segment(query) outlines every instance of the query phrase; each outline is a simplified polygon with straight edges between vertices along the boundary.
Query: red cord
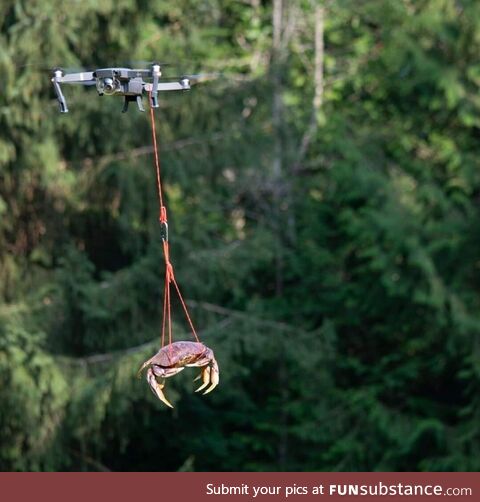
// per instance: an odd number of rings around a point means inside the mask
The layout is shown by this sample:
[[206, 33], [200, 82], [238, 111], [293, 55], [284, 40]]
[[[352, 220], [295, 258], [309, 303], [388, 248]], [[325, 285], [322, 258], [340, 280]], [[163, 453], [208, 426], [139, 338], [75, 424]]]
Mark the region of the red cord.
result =
[[[154, 153], [154, 158], [156, 170], [157, 179], [157, 183], [158, 193], [160, 205], [160, 220], [164, 210], [162, 190], [161, 184], [160, 167], [158, 148], [156, 136], [156, 130], [154, 116], [154, 110], [150, 105], [150, 113], [152, 133]], [[151, 98], [151, 91], [149, 96]]]
[[165, 344], [165, 330], [166, 326], [167, 308], [167, 281], [165, 281], [164, 293], [163, 306], [162, 327], [161, 342], [161, 347], [163, 348]]
[[186, 304], [181, 293], [178, 285], [174, 277], [172, 277], [173, 282], [182, 305], [185, 315], [187, 319], [192, 332], [197, 342], [200, 342], [195, 329], [187, 308]]
[[[165, 280], [162, 323], [161, 346], [163, 348], [165, 344], [165, 334], [168, 329], [168, 339], [170, 346], [173, 340], [172, 333], [171, 310], [171, 302], [170, 285], [173, 281], [174, 286], [183, 308], [187, 320], [193, 335], [196, 341], [200, 342], [190, 316], [185, 302], [175, 278], [172, 265], [170, 261], [168, 236], [164, 235], [163, 246], [165, 265]], [[150, 99], [150, 116], [152, 132], [155, 165], [156, 171], [158, 195], [159, 199], [160, 207], [159, 219], [161, 224], [167, 225], [167, 210], [163, 203], [163, 198], [160, 171], [159, 151], [157, 143], [154, 113]], [[151, 91], [149, 96], [151, 99]]]

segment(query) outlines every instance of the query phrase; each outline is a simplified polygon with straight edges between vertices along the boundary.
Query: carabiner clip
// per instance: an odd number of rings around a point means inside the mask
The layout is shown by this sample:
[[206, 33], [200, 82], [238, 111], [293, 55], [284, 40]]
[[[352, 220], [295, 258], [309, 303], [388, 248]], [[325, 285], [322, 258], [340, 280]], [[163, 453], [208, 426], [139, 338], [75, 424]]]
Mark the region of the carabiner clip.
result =
[[165, 220], [164, 222], [160, 222], [160, 234], [163, 241], [168, 242], [168, 224]]

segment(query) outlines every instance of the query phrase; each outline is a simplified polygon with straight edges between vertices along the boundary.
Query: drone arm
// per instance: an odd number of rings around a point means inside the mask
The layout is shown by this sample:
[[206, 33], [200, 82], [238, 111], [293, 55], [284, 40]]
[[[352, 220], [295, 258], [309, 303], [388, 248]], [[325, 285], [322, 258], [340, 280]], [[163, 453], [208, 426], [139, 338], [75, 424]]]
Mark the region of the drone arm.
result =
[[[190, 89], [190, 85], [189, 80], [185, 78], [177, 82], [158, 83], [157, 88], [158, 91], [167, 91], [186, 90]], [[146, 83], [144, 87], [146, 91], [152, 91], [153, 95], [153, 84]]]
[[56, 77], [59, 83], [81, 83], [87, 85], [92, 84], [90, 83], [95, 83], [95, 78], [93, 72], [82, 72], [78, 73], [74, 73], [63, 75]]

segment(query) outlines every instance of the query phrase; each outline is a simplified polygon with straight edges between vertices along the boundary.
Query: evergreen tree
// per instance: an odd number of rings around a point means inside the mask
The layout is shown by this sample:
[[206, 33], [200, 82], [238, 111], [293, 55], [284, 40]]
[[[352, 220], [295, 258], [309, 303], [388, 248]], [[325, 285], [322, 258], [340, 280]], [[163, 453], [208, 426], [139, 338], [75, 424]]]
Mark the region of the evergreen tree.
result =
[[[478, 246], [480, 167], [478, 158], [480, 5], [464, 0], [302, 2], [168, 1], [71, 2], [10, 0], [0, 4], [0, 383], [0, 469], [14, 470], [478, 470], [480, 384]], [[221, 385], [206, 397], [194, 394], [189, 370], [167, 381], [167, 392], [177, 408], [167, 411], [135, 376], [139, 365], [158, 349], [161, 320], [163, 260], [148, 117], [133, 110], [121, 115], [121, 100], [71, 85], [65, 91], [71, 113], [60, 116], [47, 74], [37, 66], [103, 67], [156, 58], [173, 64], [164, 67], [166, 75], [201, 72], [221, 73], [187, 93], [162, 95], [157, 117], [165, 195], [169, 211], [171, 253], [178, 280], [189, 301], [202, 340], [214, 350], [220, 365]], [[173, 304], [176, 339], [190, 336], [178, 304]]]

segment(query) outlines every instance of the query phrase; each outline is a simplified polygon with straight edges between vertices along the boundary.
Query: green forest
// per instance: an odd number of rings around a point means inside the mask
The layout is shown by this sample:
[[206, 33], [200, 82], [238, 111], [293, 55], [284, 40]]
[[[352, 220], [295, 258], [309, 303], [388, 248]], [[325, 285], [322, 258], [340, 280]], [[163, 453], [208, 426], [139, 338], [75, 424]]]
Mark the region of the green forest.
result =
[[[41, 0], [2, 0], [0, 12], [0, 471], [480, 471], [480, 3], [473, 0]], [[47, 68], [136, 67], [134, 61], [160, 61], [165, 75], [203, 74], [190, 91], [161, 93], [156, 116], [165, 199], [169, 211], [170, 251], [177, 278], [201, 340], [214, 351], [220, 370], [220, 385], [206, 396], [195, 394], [197, 367], [167, 379], [165, 392], [175, 407], [170, 410], [152, 394], [144, 376], [137, 378], [138, 368], [160, 348], [164, 264], [149, 114], [132, 107], [123, 115], [121, 97], [98, 95], [94, 87], [63, 86], [70, 113], [61, 115]], [[193, 340], [179, 303], [171, 300], [175, 340]]]

